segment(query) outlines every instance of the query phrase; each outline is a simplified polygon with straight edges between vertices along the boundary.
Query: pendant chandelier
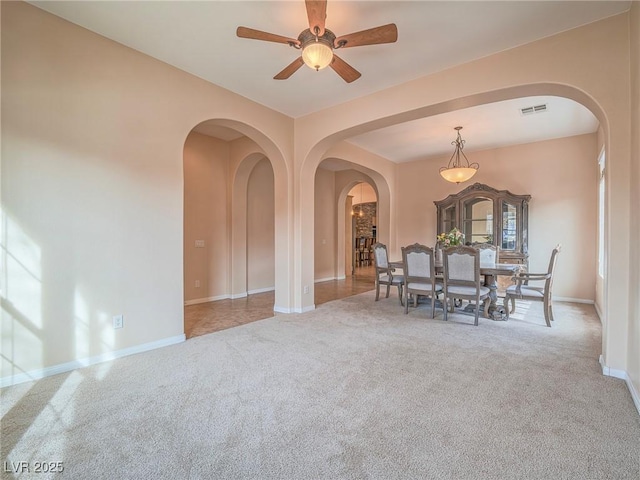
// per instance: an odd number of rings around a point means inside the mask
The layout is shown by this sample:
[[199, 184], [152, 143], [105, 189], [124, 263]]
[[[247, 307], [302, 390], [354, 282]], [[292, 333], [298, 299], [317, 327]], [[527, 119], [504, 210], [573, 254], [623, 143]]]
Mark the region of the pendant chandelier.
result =
[[[470, 180], [475, 174], [479, 167], [478, 163], [470, 163], [463, 151], [465, 141], [461, 139], [460, 131], [463, 127], [459, 126], [454, 128], [457, 132], [457, 139], [451, 143], [455, 146], [455, 150], [447, 166], [440, 168], [440, 175], [447, 181], [458, 184]], [[464, 160], [464, 162], [461, 161], [461, 156]]]

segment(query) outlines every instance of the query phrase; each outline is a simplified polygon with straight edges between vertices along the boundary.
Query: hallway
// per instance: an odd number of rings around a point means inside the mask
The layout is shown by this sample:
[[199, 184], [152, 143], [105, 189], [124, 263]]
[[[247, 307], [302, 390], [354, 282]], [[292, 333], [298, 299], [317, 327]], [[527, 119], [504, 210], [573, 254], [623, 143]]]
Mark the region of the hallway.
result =
[[[273, 309], [275, 295], [273, 291], [251, 295], [238, 299], [228, 299], [194, 305], [186, 306], [184, 310], [185, 326], [185, 333], [187, 339], [242, 325], [278, 315]], [[349, 276], [342, 280], [332, 280], [315, 284], [315, 305], [317, 306], [327, 302], [366, 292], [374, 288], [374, 266], [356, 268], [355, 275]], [[390, 296], [396, 293], [392, 291]]]

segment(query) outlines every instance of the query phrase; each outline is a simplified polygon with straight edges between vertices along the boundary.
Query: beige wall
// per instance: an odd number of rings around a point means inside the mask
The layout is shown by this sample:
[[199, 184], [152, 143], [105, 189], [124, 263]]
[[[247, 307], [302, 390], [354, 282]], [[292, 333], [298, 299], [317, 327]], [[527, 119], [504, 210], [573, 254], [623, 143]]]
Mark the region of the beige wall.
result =
[[[228, 253], [228, 220], [226, 203], [229, 150], [228, 142], [193, 132], [187, 138], [184, 149], [184, 302], [202, 301], [223, 298], [229, 294], [227, 261]], [[196, 247], [196, 240], [204, 240], [204, 247]]]
[[377, 202], [377, 196], [375, 191], [372, 186], [367, 183], [362, 182], [362, 183], [356, 185], [349, 191], [348, 195], [353, 196], [353, 205], [364, 203]]
[[[516, 194], [532, 194], [529, 211], [529, 246], [531, 271], [546, 271], [551, 250], [559, 242], [565, 246], [558, 262], [558, 271], [554, 288], [556, 297], [594, 302], [597, 268], [597, 177], [598, 137], [595, 133], [561, 139], [469, 153], [482, 166], [473, 181], [487, 184], [498, 189], [506, 189]], [[436, 228], [436, 209], [433, 202], [465, 188], [467, 185], [456, 186], [442, 180], [437, 171], [449, 158], [441, 157], [397, 165], [397, 183], [402, 186], [397, 193], [397, 231], [398, 245], [402, 246], [417, 242], [432, 246], [435, 242]], [[328, 195], [362, 175], [352, 170], [339, 172], [334, 186], [334, 173], [319, 167], [315, 183], [316, 279], [332, 278], [334, 261], [343, 252], [321, 243], [324, 238], [321, 232], [331, 228], [335, 222], [333, 212], [342, 207], [330, 201]], [[359, 195], [358, 183], [348, 191]]]
[[[604, 314], [606, 310], [605, 301], [605, 279], [597, 271], [596, 276], [595, 306], [602, 323], [606, 318]], [[605, 152], [605, 146], [604, 130], [600, 125], [597, 132], [597, 147], [598, 155]], [[601, 247], [606, 249], [606, 240], [602, 246], [597, 243], [597, 251], [599, 252]], [[607, 229], [605, 224], [604, 227], [604, 234], [606, 234]], [[600, 205], [598, 201], [598, 209], [600, 209]], [[600, 220], [598, 215], [598, 217], [598, 223]], [[605, 257], [604, 263], [606, 263], [606, 259]], [[606, 162], [606, 156], [605, 158], [605, 164]]]
[[[480, 169], [471, 181], [486, 184], [499, 190], [508, 190], [515, 194], [528, 194], [532, 196], [529, 206], [529, 237], [530, 271], [546, 272], [551, 251], [558, 242], [566, 246], [559, 257], [554, 288], [554, 296], [594, 301], [596, 266], [597, 170], [594, 166], [597, 160], [597, 135], [591, 134], [528, 144], [468, 153], [469, 160], [480, 164]], [[432, 247], [435, 243], [437, 217], [434, 202], [466, 188], [467, 184], [459, 186], [443, 181], [437, 171], [448, 161], [448, 156], [398, 165], [398, 182], [404, 187], [398, 191], [398, 239], [400, 246], [418, 242]]]
[[627, 374], [636, 394], [636, 405], [640, 411], [640, 269], [640, 250], [637, 245], [637, 241], [640, 237], [640, 101], [640, 2], [635, 1], [632, 6], [630, 19], [631, 33], [631, 125], [631, 151], [632, 159], [631, 180], [632, 188], [630, 260], [631, 266], [630, 286], [631, 298], [630, 318], [628, 336]]
[[[292, 248], [291, 181], [287, 164], [292, 154], [293, 123], [290, 118], [72, 24], [23, 2], [2, 2], [2, 203], [3, 225], [3, 250], [8, 264], [3, 282], [1, 378], [17, 378], [25, 372], [45, 372], [81, 361], [95, 361], [125, 349], [145, 349], [184, 339], [183, 310], [183, 230], [184, 226], [183, 151], [187, 135], [200, 121], [215, 118], [253, 138], [273, 164], [276, 189], [276, 248], [281, 267], [276, 280], [276, 306], [291, 309]], [[112, 329], [112, 316], [124, 313], [124, 329]]]
[[273, 170], [268, 159], [264, 158], [255, 165], [250, 175], [247, 192], [247, 290], [249, 294], [274, 289], [275, 282], [274, 229], [275, 222], [274, 205], [274, 183]]
[[314, 263], [315, 273], [314, 279], [316, 282], [336, 278], [336, 252], [337, 208], [335, 202], [335, 175], [333, 171], [319, 168], [316, 173], [315, 184], [315, 204], [314, 208], [315, 214], [314, 228], [315, 232], [314, 242], [315, 246], [315, 259]]

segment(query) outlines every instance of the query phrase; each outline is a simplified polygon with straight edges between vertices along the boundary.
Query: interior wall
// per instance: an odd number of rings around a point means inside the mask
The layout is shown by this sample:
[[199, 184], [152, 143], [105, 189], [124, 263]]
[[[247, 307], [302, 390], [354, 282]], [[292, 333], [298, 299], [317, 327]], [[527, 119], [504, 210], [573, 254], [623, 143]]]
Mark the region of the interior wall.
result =
[[335, 172], [327, 169], [317, 168], [315, 180], [314, 227], [315, 234], [314, 241], [315, 252], [314, 256], [315, 282], [336, 278], [336, 256], [337, 252], [336, 241], [337, 218], [335, 200]]
[[[228, 241], [227, 188], [229, 149], [228, 142], [194, 132], [188, 135], [184, 147], [184, 302], [192, 302], [212, 300], [224, 297], [229, 292], [227, 258], [229, 250]], [[196, 246], [196, 241], [202, 241], [204, 246]]]
[[271, 164], [267, 158], [263, 158], [255, 166], [250, 174], [247, 191], [247, 290], [249, 294], [273, 290], [275, 285], [275, 246], [274, 227], [275, 223], [274, 200], [274, 176]]
[[[353, 198], [351, 195], [347, 195], [344, 208], [344, 240], [342, 243], [344, 250], [344, 268], [337, 267], [339, 274], [338, 278], [345, 278], [345, 277], [353, 274], [354, 250], [351, 245], [354, 245], [353, 230], [354, 230], [353, 223], [354, 221], [351, 213], [353, 208], [352, 202]], [[340, 244], [341, 240], [338, 232], [337, 237], [337, 245], [338, 249], [337, 254], [339, 259], [341, 255], [340, 250]], [[337, 208], [340, 208], [339, 203]]]
[[[515, 194], [528, 194], [532, 196], [529, 206], [529, 262], [531, 272], [546, 272], [552, 248], [559, 242], [565, 246], [559, 257], [554, 285], [554, 296], [594, 302], [596, 269], [597, 170], [594, 166], [597, 161], [597, 134], [585, 135], [489, 150], [467, 153], [470, 161], [480, 163], [480, 169], [470, 183], [480, 182], [500, 190], [508, 190]], [[448, 157], [398, 164], [398, 182], [404, 186], [398, 190], [398, 233], [400, 246], [419, 242], [431, 247], [435, 245], [437, 214], [434, 202], [466, 188], [469, 183], [458, 185], [444, 181], [437, 171], [448, 161]]]
[[349, 191], [348, 195], [353, 196], [353, 205], [364, 203], [377, 202], [377, 195], [374, 189], [370, 184], [362, 182], [362, 183], [356, 185]]
[[[293, 155], [293, 119], [52, 15], [24, 2], [1, 2], [2, 215], [4, 224], [2, 244], [8, 263], [3, 281], [1, 378], [18, 382], [56, 369], [109, 358], [113, 353], [152, 348], [184, 340], [184, 234], [183, 149], [191, 128], [205, 120], [221, 117], [258, 143], [272, 163], [276, 188], [276, 222], [278, 261], [276, 303], [283, 311], [292, 307], [293, 240], [291, 160]], [[112, 316], [124, 314], [124, 329], [113, 329]]]
[[[596, 271], [596, 282], [595, 305], [600, 319], [603, 324], [606, 319], [603, 313], [606, 311], [605, 304], [605, 279]], [[600, 125], [597, 131], [597, 149], [599, 156], [601, 152], [606, 151], [604, 130], [601, 125]], [[596, 246], [598, 252], [599, 252], [600, 246], [598, 242]], [[606, 236], [606, 224], [604, 227]], [[601, 247], [606, 248], [606, 244]], [[598, 204], [598, 210], [600, 207], [599, 202]], [[597, 164], [594, 168], [598, 168]], [[606, 256], [606, 250], [605, 251], [605, 258]], [[606, 257], [605, 262], [606, 264]]]
[[636, 405], [640, 411], [640, 297], [637, 293], [640, 289], [640, 251], [637, 247], [637, 241], [640, 237], [640, 178], [640, 2], [635, 1], [632, 5], [630, 14], [631, 86], [631, 149], [632, 154], [631, 181], [632, 202], [630, 254], [631, 271], [630, 284], [630, 291], [636, 293], [631, 295], [632, 300], [628, 337], [628, 366], [627, 373], [635, 394]]

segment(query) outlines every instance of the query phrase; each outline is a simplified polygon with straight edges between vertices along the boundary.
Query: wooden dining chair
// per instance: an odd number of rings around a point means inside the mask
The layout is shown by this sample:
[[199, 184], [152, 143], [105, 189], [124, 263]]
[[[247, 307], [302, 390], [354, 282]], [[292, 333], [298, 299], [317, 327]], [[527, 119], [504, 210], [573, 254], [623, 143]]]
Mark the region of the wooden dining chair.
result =
[[478, 325], [480, 306], [480, 302], [484, 301], [485, 317], [488, 315], [490, 289], [481, 284], [480, 265], [480, 254], [477, 248], [469, 246], [455, 246], [445, 249], [443, 253], [444, 279], [444, 319], [447, 320], [448, 306], [449, 301], [453, 302], [457, 299], [465, 299], [475, 302], [475, 319], [474, 326]]
[[[515, 300], [518, 299], [543, 302], [543, 306], [544, 316], [547, 326], [551, 328], [551, 323], [554, 319], [552, 305], [552, 290], [554, 273], [557, 257], [561, 249], [561, 245], [559, 244], [553, 249], [546, 273], [530, 273], [522, 272], [514, 276], [515, 284], [508, 287], [506, 291], [504, 302], [504, 307], [506, 311], [506, 320], [509, 320], [509, 314], [515, 312]], [[544, 286], [532, 286], [527, 283], [531, 281], [544, 281]], [[508, 304], [510, 301], [512, 305], [510, 310]]]
[[498, 253], [498, 247], [492, 244], [484, 243], [480, 243], [473, 246], [479, 251], [481, 265], [488, 264], [495, 264], [499, 262]]
[[417, 307], [418, 295], [429, 296], [431, 300], [431, 318], [435, 317], [435, 305], [438, 293], [442, 291], [443, 287], [441, 283], [436, 283], [434, 256], [434, 250], [418, 243], [402, 248], [402, 254], [404, 270], [404, 300], [405, 314], [408, 314], [409, 294], [413, 294], [413, 299], [414, 307]]
[[397, 286], [399, 297], [401, 305], [403, 302], [403, 297], [404, 275], [394, 275], [394, 269], [390, 267], [388, 257], [386, 244], [376, 243], [372, 246], [375, 272], [375, 284], [376, 292], [375, 301], [379, 301], [380, 285], [386, 285], [386, 298], [390, 297], [389, 296], [391, 286]]

